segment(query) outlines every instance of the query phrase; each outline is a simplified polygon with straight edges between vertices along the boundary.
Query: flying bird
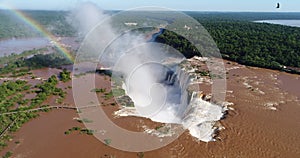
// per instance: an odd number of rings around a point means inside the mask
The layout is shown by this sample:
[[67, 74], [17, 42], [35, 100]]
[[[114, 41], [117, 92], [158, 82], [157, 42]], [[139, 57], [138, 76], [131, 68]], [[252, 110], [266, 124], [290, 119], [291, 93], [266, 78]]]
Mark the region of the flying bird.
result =
[[280, 3], [277, 3], [277, 7], [275, 8], [280, 8]]

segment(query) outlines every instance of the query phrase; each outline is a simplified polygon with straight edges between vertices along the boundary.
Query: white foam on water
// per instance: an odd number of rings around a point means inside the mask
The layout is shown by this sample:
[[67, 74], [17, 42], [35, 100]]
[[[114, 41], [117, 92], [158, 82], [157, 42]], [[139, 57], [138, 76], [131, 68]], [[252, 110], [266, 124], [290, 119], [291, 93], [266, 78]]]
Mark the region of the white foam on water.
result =
[[[178, 82], [177, 80], [173, 86], [164, 86], [169, 95], [167, 95], [166, 101], [164, 105], [159, 107], [159, 108], [154, 114], [150, 115], [144, 115], [144, 111], [146, 113], [148, 109], [140, 109], [133, 111], [131, 109], [132, 115], [129, 111], [122, 109], [122, 111], [126, 113], [126, 116], [138, 116], [148, 118], [155, 122], [181, 124], [184, 128], [189, 130], [190, 134], [200, 140], [205, 142], [214, 141], [214, 134], [218, 128], [213, 125], [219, 120], [223, 117], [226, 110], [227, 110], [227, 105], [223, 106], [214, 104], [207, 101], [202, 100], [199, 96], [199, 92], [194, 92], [191, 94], [188, 93], [186, 89], [190, 82], [190, 78], [188, 77], [188, 73], [182, 72], [185, 71], [181, 69], [177, 69], [176, 73]], [[140, 101], [137, 97], [140, 95], [129, 93], [128, 92], [128, 96], [130, 96], [135, 104], [137, 99], [139, 104], [144, 103], [142, 96]], [[160, 95], [164, 95], [162, 91], [156, 91], [156, 98], [151, 98], [155, 100]], [[149, 106], [153, 106], [151, 103], [155, 104], [159, 102], [153, 100], [149, 105], [149, 100], [145, 100]], [[126, 89], [126, 85], [124, 83], [122, 87]], [[119, 111], [118, 115], [121, 116], [122, 112]], [[177, 99], [178, 101], [173, 101]], [[152, 95], [149, 96], [152, 97]]]
[[217, 128], [218, 127], [214, 127], [216, 121], [220, 120], [224, 115], [224, 112], [228, 109], [225, 107], [219, 106], [203, 100], [201, 98], [195, 97], [197, 93], [195, 91], [194, 93], [190, 103], [190, 108], [185, 116], [182, 121], [182, 124], [185, 128], [189, 130], [191, 135], [197, 138], [202, 141], [208, 142], [209, 141], [214, 141], [214, 140], [213, 136]]

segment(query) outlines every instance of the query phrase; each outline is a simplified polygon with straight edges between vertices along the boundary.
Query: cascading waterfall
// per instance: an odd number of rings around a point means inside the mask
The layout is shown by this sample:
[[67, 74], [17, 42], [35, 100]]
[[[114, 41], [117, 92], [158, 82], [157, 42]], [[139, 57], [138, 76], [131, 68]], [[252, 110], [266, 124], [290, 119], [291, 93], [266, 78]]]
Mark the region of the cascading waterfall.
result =
[[[216, 130], [216, 127], [214, 127], [216, 121], [220, 120], [223, 116], [225, 111], [226, 111], [226, 107], [222, 107], [203, 100], [199, 96], [199, 92], [193, 91], [195, 92], [188, 91], [191, 79], [190, 74], [178, 65], [174, 70], [166, 70], [164, 79], [162, 82], [165, 86], [169, 94], [167, 98], [165, 106], [157, 113], [152, 117], [140, 115], [140, 116], [149, 118], [154, 121], [164, 123], [171, 123], [182, 124], [184, 128], [188, 129], [191, 135], [197, 138], [202, 141], [208, 142], [209, 141], [214, 141], [213, 136]], [[179, 100], [173, 99], [180, 95]]]
[[[123, 73], [125, 79], [122, 87], [134, 103], [136, 111], [132, 108], [122, 109], [116, 113], [121, 116], [133, 116], [147, 117], [154, 121], [165, 123], [171, 123], [182, 124], [185, 128], [189, 130], [192, 135], [203, 141], [212, 141], [213, 128], [214, 122], [220, 119], [223, 115], [224, 111], [224, 107], [218, 106], [205, 101], [198, 97], [197, 92], [190, 92], [187, 90], [190, 84], [190, 78], [189, 73], [179, 66], [171, 69], [165, 69], [161, 67], [149, 67], [146, 63], [158, 63], [157, 65], [170, 60], [180, 60], [185, 59], [183, 55], [173, 48], [154, 42], [156, 37], [163, 33], [163, 28], [148, 41], [142, 36], [133, 32], [128, 32], [120, 36], [117, 32], [124, 32], [111, 26], [112, 20], [105, 20], [109, 15], [104, 14], [95, 4], [87, 3], [71, 13], [70, 20], [78, 32], [82, 33], [83, 35], [88, 34], [79, 52], [83, 52], [81, 59], [101, 57], [99, 62], [106, 67], [114, 67], [113, 72]], [[150, 109], [155, 113], [152, 115], [137, 114], [138, 108], [147, 109], [148, 104], [155, 107]], [[166, 99], [162, 107], [160, 107], [161, 99]], [[92, 28], [96, 32], [89, 33]], [[155, 96], [148, 97], [151, 92]], [[101, 25], [96, 26], [101, 20]], [[102, 52], [98, 55], [96, 52]], [[154, 110], [158, 107], [158, 111]], [[149, 24], [153, 22], [149, 21]], [[148, 114], [147, 110], [145, 113]]]

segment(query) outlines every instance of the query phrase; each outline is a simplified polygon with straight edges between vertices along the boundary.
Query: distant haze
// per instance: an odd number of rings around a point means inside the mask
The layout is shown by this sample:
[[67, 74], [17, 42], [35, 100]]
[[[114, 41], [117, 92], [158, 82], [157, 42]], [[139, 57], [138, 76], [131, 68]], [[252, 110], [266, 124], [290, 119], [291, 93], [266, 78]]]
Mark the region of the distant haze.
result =
[[[126, 1], [122, 0], [89, 0], [102, 7], [106, 10], [126, 10], [132, 8], [140, 7], [145, 6], [153, 6], [164, 7], [179, 10], [187, 11], [191, 10], [198, 11], [243, 11], [252, 12], [250, 11], [259, 12], [300, 12], [300, 0], [284, 0], [280, 1], [270, 0], [256, 0], [248, 1], [226, 0], [205, 0], [207, 1], [191, 0], [186, 1], [180, 0], [176, 1], [172, 0], [147, 0], [130, 0]], [[14, 7], [20, 9], [27, 9], [50, 10], [69, 10], [75, 7], [79, 3], [85, 2], [88, 0], [63, 0], [65, 1], [57, 0], [48, 1], [34, 0], [2, 0], [0, 3], [0, 8]], [[281, 6], [279, 9], [276, 9], [277, 2], [280, 2]]]

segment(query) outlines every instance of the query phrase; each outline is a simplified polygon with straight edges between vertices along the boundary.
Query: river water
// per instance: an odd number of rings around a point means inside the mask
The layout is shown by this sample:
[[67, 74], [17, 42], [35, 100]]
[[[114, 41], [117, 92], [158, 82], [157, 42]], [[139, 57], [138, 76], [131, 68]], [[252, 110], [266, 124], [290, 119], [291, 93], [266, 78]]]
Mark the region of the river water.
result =
[[255, 21], [253, 22], [263, 23], [278, 24], [283, 25], [296, 27], [300, 27], [300, 20], [261, 20], [259, 21]]
[[45, 47], [50, 45], [50, 41], [48, 39], [44, 38], [23, 38], [17, 39], [13, 38], [15, 39], [1, 40], [0, 41], [0, 57], [12, 54], [12, 53], [19, 54], [27, 50], [31, 50], [35, 48], [37, 49]]
[[155, 42], [156, 38], [163, 33], [164, 29], [162, 28], [160, 28], [159, 31], [153, 34], [152, 33], [152, 38], [147, 42]]

